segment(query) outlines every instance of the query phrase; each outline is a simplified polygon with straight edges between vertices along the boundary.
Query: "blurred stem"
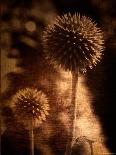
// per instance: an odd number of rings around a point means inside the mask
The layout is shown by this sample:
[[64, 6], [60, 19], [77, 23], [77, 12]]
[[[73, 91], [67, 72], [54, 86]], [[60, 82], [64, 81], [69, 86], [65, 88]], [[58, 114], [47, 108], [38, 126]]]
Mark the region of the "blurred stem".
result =
[[90, 147], [91, 151], [91, 155], [93, 155], [93, 144], [91, 142]]
[[66, 147], [66, 151], [65, 155], [71, 155], [71, 149], [74, 142], [76, 138], [76, 118], [77, 106], [76, 97], [77, 91], [78, 77], [78, 72], [74, 72], [73, 70], [72, 75], [72, 89], [71, 104], [71, 109], [70, 113], [71, 117], [71, 124], [69, 130], [70, 130], [69, 133], [69, 137], [68, 142]]
[[34, 138], [33, 125], [33, 119], [32, 117], [30, 124], [30, 155], [34, 155]]

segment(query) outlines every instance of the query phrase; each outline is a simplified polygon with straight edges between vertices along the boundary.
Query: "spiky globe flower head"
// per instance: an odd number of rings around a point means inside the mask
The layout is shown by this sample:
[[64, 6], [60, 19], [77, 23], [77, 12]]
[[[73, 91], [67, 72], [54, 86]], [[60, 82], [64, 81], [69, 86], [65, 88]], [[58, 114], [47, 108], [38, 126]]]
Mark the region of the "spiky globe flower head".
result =
[[16, 115], [21, 118], [25, 120], [29, 120], [33, 119], [31, 118], [36, 119], [41, 123], [41, 122], [46, 120], [46, 116], [49, 115], [49, 108], [50, 110], [48, 102], [46, 95], [41, 91], [36, 90], [38, 89], [29, 88], [25, 88], [27, 89], [22, 89], [17, 92], [14, 96], [13, 99], [13, 103]]
[[48, 25], [48, 26], [44, 32], [43, 37], [43, 42], [44, 48], [48, 58], [52, 59], [55, 62], [62, 67], [64, 67], [66, 70], [73, 71], [79, 70], [79, 72], [86, 72], [87, 68], [91, 68], [92, 69], [102, 57], [102, 52], [104, 48], [103, 43], [104, 45], [103, 35], [102, 31], [97, 26], [90, 18], [85, 16], [81, 16], [80, 14], [76, 13], [73, 15], [69, 13], [62, 16], [58, 16], [52, 25]]

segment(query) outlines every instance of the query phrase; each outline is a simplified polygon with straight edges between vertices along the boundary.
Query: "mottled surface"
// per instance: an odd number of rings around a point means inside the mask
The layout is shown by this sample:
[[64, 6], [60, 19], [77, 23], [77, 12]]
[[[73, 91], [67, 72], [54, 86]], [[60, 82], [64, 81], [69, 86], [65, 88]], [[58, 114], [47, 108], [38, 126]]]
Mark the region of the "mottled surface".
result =
[[[1, 100], [2, 110], [2, 123], [1, 127], [2, 131], [2, 155], [29, 155], [30, 147], [29, 133], [22, 122], [16, 119], [12, 110], [12, 106], [11, 98], [20, 88], [35, 87], [39, 90], [41, 90], [48, 96], [51, 111], [48, 119], [41, 126], [37, 126], [34, 130], [35, 140], [35, 154], [50, 155], [63, 155], [65, 151], [69, 129], [69, 125], [70, 119], [69, 114], [71, 90], [71, 74], [60, 68], [55, 67], [47, 61], [45, 59], [42, 51], [41, 38], [41, 34], [48, 23], [52, 15], [54, 16], [54, 8], [48, 3], [42, 6], [43, 1], [39, 1], [39, 5], [34, 5], [29, 1], [24, 3], [23, 1], [19, 2], [14, 0], [11, 4], [9, 1], [2, 1], [2, 5], [8, 3], [7, 10], [4, 6], [2, 9], [4, 13], [2, 20], [2, 48], [1, 55], [2, 77], [2, 96]], [[90, 71], [82, 77], [79, 77], [79, 81], [77, 89], [77, 101], [78, 105], [77, 116], [77, 138], [80, 137], [85, 136], [89, 139], [94, 141], [93, 146], [94, 155], [111, 152], [115, 152], [114, 133], [115, 133], [114, 124], [114, 119], [115, 115], [114, 108], [116, 90], [115, 71], [116, 62], [114, 29], [115, 25], [113, 3], [113, 1], [101, 1], [89, 0], [88, 2], [84, 0], [79, 1], [71, 0], [63, 1], [55, 1], [58, 9], [61, 13], [70, 11], [72, 12], [77, 11], [89, 16], [98, 22], [105, 32], [106, 44], [106, 48], [103, 59], [99, 65], [92, 71]], [[80, 140], [80, 143], [74, 145], [73, 153], [78, 152], [79, 155], [90, 154], [89, 144]], [[18, 14], [18, 17], [15, 15]]]

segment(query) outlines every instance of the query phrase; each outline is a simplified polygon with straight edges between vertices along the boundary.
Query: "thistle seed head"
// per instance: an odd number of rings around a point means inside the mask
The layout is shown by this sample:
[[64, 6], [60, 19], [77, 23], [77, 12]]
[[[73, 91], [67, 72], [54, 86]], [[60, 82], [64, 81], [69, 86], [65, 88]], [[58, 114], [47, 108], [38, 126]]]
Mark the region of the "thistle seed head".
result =
[[38, 89], [29, 88], [25, 88], [27, 89], [22, 89], [17, 92], [14, 96], [13, 99], [13, 103], [16, 115], [23, 119], [28, 120], [33, 118], [34, 119], [38, 119], [39, 122], [45, 121], [46, 120], [46, 116], [49, 115], [49, 106], [48, 101], [46, 95], [41, 91], [36, 90]]
[[102, 52], [104, 48], [104, 43], [103, 34], [101, 30], [97, 26], [90, 18], [85, 16], [81, 16], [80, 14], [76, 13], [73, 15], [69, 13], [60, 17], [60, 16], [57, 17], [53, 24], [48, 26], [44, 32], [43, 37], [43, 44], [45, 52], [45, 53], [49, 59], [51, 59], [59, 65], [67, 70], [71, 71], [75, 71], [78, 69], [81, 73], [87, 71], [87, 67], [92, 69], [102, 57]]

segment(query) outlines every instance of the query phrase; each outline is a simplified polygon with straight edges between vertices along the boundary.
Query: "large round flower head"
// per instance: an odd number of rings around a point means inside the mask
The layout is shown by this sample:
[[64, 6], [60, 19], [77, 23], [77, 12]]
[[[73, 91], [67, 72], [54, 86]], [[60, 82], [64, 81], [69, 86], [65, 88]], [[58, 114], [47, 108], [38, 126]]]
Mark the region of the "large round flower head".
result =
[[102, 57], [103, 45], [104, 44], [103, 35], [102, 31], [97, 26], [91, 19], [85, 16], [81, 16], [80, 14], [76, 13], [72, 15], [69, 13], [60, 17], [60, 16], [57, 17], [53, 24], [48, 26], [44, 32], [43, 37], [43, 43], [45, 51], [45, 52], [50, 59], [54, 60], [59, 65], [67, 70], [71, 71], [75, 71], [78, 69], [80, 73], [81, 72], [86, 72], [87, 68], [93, 68], [101, 58]]
[[46, 116], [49, 115], [49, 106], [48, 101], [46, 95], [41, 91], [36, 90], [38, 89], [29, 88], [25, 88], [27, 89], [22, 89], [17, 92], [14, 96], [13, 99], [13, 103], [16, 115], [25, 120], [38, 119], [39, 122], [41, 122], [46, 120]]

